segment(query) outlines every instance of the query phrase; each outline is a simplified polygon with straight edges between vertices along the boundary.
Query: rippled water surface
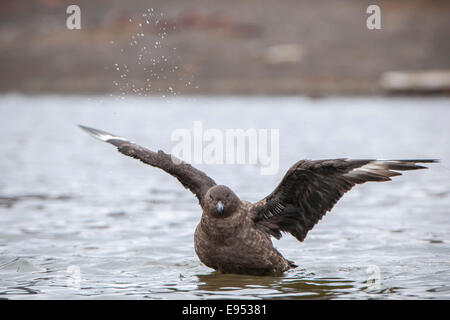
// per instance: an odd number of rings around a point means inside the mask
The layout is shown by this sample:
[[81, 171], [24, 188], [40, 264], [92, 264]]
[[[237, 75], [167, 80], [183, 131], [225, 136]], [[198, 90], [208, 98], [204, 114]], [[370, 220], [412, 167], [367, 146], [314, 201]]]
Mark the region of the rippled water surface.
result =
[[[85, 97], [37, 97], [3, 96], [0, 102], [0, 297], [14, 299], [82, 298], [111, 299], [266, 299], [283, 298], [316, 299], [391, 298], [395, 299], [450, 298], [450, 100], [425, 98], [334, 98], [314, 100], [305, 98], [203, 98], [199, 97], [160, 99]], [[200, 209], [194, 197], [173, 178], [161, 171], [119, 154], [112, 146], [93, 139], [79, 129], [75, 124], [85, 124], [121, 135], [150, 148], [171, 151], [171, 133], [178, 128], [192, 129], [194, 120], [202, 120], [203, 127], [222, 130], [233, 128], [280, 129], [280, 168], [275, 175], [263, 176], [258, 165], [196, 165], [219, 183], [229, 185], [241, 198], [253, 201], [259, 200], [272, 191], [290, 165], [298, 160], [342, 157], [363, 158], [439, 158], [443, 161], [427, 170], [410, 172], [388, 183], [370, 183], [357, 187], [347, 194], [300, 243], [288, 235], [274, 244], [288, 258], [300, 266], [280, 277], [260, 277], [219, 274], [201, 264], [195, 254], [193, 246], [193, 232], [200, 218]]]

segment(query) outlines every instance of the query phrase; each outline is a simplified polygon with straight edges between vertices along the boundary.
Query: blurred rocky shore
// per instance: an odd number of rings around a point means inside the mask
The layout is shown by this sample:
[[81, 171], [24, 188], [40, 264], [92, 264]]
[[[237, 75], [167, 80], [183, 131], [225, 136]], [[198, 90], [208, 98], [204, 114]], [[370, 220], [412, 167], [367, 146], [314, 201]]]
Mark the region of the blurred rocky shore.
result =
[[[381, 9], [381, 30], [370, 30], [366, 27], [367, 7], [375, 1], [356, 0], [297, 1], [241, 0], [218, 1], [202, 0], [128, 0], [69, 1], [61, 0], [2, 0], [0, 4], [0, 92], [83, 94], [139, 95], [214, 94], [265, 94], [348, 95], [381, 94], [391, 92], [450, 92], [450, 0], [393, 0], [376, 1]], [[81, 9], [81, 30], [68, 30], [66, 26], [66, 7], [76, 3]]]

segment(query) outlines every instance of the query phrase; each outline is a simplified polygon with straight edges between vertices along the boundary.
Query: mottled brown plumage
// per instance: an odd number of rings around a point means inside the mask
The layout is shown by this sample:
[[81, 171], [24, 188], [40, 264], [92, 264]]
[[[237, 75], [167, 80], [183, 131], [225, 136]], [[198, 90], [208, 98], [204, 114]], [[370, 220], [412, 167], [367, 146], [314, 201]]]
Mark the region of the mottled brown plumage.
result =
[[[273, 247], [269, 234], [256, 225], [250, 213], [253, 207], [250, 202], [242, 201], [227, 186], [214, 186], [206, 193], [201, 220], [195, 231], [194, 243], [196, 252], [202, 262], [207, 266], [224, 273], [254, 274], [259, 275], [278, 273], [283, 272], [295, 266], [287, 260]], [[223, 202], [224, 212], [219, 213], [216, 206], [218, 202]]]
[[174, 176], [197, 197], [203, 211], [201, 219], [195, 231], [194, 241], [195, 251], [202, 262], [209, 267], [224, 273], [232, 273], [260, 275], [281, 273], [297, 266], [285, 259], [273, 246], [271, 236], [279, 239], [283, 232], [288, 232], [300, 241], [304, 240], [308, 232], [335, 204], [341, 197], [355, 185], [370, 181], [389, 181], [391, 177], [400, 175], [399, 171], [427, 168], [417, 164], [438, 162], [432, 159], [410, 160], [378, 160], [372, 159], [360, 160], [337, 159], [312, 161], [308, 160], [299, 161], [291, 167], [275, 190], [261, 201], [254, 203], [239, 199], [237, 195], [226, 186], [218, 185], [204, 173], [174, 157], [161, 151], [156, 153], [135, 144], [127, 140], [96, 129], [80, 126], [94, 136], [116, 146], [121, 153], [138, 159], [145, 163], [161, 169]]

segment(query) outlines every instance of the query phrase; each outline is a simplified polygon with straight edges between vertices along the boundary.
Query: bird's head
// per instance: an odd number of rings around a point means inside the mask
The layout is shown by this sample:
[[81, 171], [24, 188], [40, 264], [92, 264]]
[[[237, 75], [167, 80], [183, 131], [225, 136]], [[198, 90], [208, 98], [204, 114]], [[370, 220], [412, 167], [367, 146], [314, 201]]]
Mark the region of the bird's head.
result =
[[209, 189], [205, 196], [205, 203], [204, 207], [205, 211], [214, 217], [219, 218], [224, 218], [230, 216], [239, 209], [240, 200], [234, 192], [229, 188], [220, 184], [219, 186], [215, 186]]

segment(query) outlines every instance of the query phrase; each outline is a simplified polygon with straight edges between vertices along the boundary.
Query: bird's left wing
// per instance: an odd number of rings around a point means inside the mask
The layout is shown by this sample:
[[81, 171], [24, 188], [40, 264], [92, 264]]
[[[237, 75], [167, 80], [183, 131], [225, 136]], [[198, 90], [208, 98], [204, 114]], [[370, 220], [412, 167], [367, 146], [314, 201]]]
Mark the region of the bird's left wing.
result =
[[331, 209], [341, 197], [355, 185], [370, 181], [389, 181], [391, 177], [400, 175], [399, 171], [427, 168], [416, 163], [426, 163], [437, 162], [437, 160], [357, 160], [340, 159], [312, 161], [306, 160], [298, 162], [291, 167], [275, 190], [267, 197], [253, 205], [251, 215], [256, 224], [265, 232], [279, 239], [282, 232], [289, 232], [300, 241], [304, 240], [309, 230]]
[[95, 137], [101, 140], [109, 143], [117, 147], [118, 151], [125, 155], [138, 159], [142, 162], [161, 169], [165, 171], [178, 179], [184, 187], [188, 189], [198, 198], [200, 205], [203, 205], [203, 200], [205, 195], [209, 188], [216, 185], [214, 180], [201, 171], [173, 156], [165, 153], [162, 151], [154, 152], [125, 139], [97, 129], [95, 129], [80, 125], [80, 127]]

